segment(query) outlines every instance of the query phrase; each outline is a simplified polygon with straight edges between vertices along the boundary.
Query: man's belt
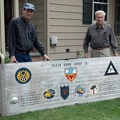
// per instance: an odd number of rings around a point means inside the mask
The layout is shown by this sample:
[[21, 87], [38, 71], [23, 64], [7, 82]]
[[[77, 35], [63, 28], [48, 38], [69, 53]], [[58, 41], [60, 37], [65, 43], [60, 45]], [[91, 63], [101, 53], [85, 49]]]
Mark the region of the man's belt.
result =
[[16, 53], [25, 54], [29, 54], [30, 52], [30, 51], [18, 50], [16, 50]]
[[110, 47], [108, 46], [104, 47], [98, 48], [93, 48], [91, 49], [98, 50], [102, 50]]

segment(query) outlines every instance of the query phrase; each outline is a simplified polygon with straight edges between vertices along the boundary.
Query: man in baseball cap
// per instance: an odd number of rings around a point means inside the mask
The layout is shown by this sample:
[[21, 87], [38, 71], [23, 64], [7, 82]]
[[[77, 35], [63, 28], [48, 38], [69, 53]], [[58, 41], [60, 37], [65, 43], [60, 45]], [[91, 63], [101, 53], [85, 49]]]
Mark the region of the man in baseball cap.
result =
[[35, 11], [35, 8], [33, 4], [29, 3], [25, 3], [23, 6], [24, 9], [29, 9]]
[[26, 62], [31, 62], [32, 60], [32, 59], [29, 53], [30, 53], [34, 46], [37, 50], [43, 57], [45, 61], [48, 60], [52, 60], [46, 55], [44, 47], [40, 41], [37, 36], [37, 33], [34, 25], [30, 21], [31, 18], [35, 10], [35, 8], [33, 4], [29, 3], [25, 3], [23, 6], [22, 12], [22, 16], [15, 18], [10, 21], [8, 32], [8, 48], [9, 52], [10, 60], [11, 63]]

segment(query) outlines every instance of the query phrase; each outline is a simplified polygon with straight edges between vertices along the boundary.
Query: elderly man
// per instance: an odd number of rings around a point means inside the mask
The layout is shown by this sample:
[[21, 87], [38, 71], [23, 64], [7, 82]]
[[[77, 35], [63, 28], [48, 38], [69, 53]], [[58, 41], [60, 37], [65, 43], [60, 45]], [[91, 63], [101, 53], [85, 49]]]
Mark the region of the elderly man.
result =
[[95, 23], [91, 25], [90, 26], [87, 31], [83, 44], [84, 54], [85, 52], [84, 57], [87, 58], [89, 57], [88, 52], [88, 47], [90, 43], [91, 51], [91, 57], [107, 57], [111, 56], [111, 49], [112, 51], [114, 56], [118, 56], [117, 51], [118, 46], [117, 41], [115, 37], [115, 35], [112, 28], [109, 24], [104, 23], [105, 18], [105, 14], [107, 13], [103, 12], [105, 11], [99, 10], [97, 11], [96, 11], [95, 15], [96, 19], [96, 23]]

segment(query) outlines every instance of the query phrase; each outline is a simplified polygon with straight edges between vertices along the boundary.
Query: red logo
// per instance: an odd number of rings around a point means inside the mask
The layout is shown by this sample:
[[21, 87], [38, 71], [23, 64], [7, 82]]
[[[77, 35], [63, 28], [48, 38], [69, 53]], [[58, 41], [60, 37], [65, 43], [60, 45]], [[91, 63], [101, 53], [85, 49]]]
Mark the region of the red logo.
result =
[[65, 75], [67, 79], [71, 82], [74, 80], [77, 74], [77, 68], [75, 67], [68, 67], [70, 68], [65, 68]]

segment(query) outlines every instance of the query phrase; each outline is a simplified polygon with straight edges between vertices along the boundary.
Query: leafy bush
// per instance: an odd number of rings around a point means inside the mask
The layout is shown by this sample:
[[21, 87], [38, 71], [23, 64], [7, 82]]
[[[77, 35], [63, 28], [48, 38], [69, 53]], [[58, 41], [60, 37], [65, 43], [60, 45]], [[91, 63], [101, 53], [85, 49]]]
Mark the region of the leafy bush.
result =
[[[4, 60], [5, 63], [9, 63], [10, 61], [9, 57], [7, 55]], [[2, 58], [0, 56], [0, 64], [2, 62]]]

